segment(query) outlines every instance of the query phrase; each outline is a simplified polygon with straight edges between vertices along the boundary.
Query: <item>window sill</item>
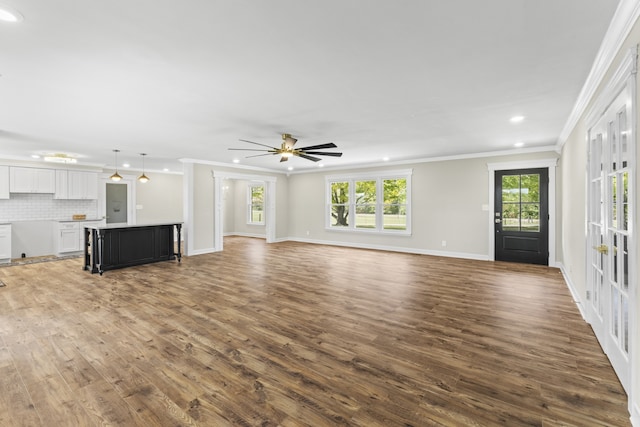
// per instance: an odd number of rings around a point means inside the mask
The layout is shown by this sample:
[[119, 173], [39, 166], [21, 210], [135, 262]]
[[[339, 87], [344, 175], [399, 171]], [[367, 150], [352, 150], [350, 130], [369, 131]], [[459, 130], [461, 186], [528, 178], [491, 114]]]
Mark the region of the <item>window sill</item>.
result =
[[345, 228], [329, 227], [325, 227], [325, 231], [344, 233], [369, 234], [375, 235], [394, 236], [400, 236], [409, 237], [412, 235], [410, 230], [377, 230], [362, 228], [351, 228], [343, 227]]

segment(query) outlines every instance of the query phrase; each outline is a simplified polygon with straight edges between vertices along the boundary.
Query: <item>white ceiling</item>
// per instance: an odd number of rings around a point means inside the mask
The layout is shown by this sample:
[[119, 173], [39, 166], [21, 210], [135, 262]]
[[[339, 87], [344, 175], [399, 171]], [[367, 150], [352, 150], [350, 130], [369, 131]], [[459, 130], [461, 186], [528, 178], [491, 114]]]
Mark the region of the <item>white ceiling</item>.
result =
[[[113, 149], [121, 149], [119, 160], [140, 168], [140, 152], [147, 152], [146, 169], [181, 169], [177, 159], [186, 158], [228, 163], [237, 157], [241, 164], [283, 171], [292, 165], [298, 172], [318, 165], [298, 157], [281, 164], [275, 156], [244, 159], [245, 153], [227, 148], [254, 148], [237, 140], [244, 139], [275, 146], [281, 144], [280, 134], [286, 131], [299, 139], [297, 147], [334, 141], [344, 156], [322, 160], [327, 167], [352, 166], [380, 162], [386, 155], [393, 161], [515, 149], [513, 143], [523, 141], [526, 149], [554, 145], [582, 88], [616, 7], [618, 0], [403, 0], [399, 1], [345, 0], [193, 0], [180, 2], [165, 0], [0, 0], [21, 12], [25, 20], [19, 24], [0, 23], [0, 158], [25, 159], [38, 152], [62, 152], [80, 154], [82, 164], [114, 166]], [[524, 115], [526, 120], [516, 125], [508, 121], [513, 115]]]

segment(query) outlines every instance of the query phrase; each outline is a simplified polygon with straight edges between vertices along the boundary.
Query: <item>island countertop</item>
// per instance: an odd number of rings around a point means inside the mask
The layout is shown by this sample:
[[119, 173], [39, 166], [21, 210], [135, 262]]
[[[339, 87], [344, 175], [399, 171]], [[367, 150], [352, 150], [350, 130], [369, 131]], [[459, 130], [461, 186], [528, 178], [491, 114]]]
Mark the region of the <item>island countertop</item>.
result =
[[86, 225], [85, 228], [92, 229], [101, 230], [116, 229], [139, 228], [147, 227], [170, 226], [181, 225], [184, 223], [180, 221], [174, 222], [156, 222], [152, 223], [132, 224], [121, 224], [91, 225]]

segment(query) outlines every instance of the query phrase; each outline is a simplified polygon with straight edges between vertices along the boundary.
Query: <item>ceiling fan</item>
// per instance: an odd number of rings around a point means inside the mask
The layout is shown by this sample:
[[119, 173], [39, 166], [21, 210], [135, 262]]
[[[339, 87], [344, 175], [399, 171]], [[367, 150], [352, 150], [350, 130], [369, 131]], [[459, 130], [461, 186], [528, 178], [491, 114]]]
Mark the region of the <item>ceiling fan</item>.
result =
[[281, 155], [280, 162], [286, 162], [291, 156], [296, 156], [316, 162], [322, 160], [316, 155], [326, 156], [341, 157], [343, 153], [335, 152], [321, 152], [315, 150], [319, 150], [338, 147], [333, 143], [328, 143], [317, 145], [298, 148], [293, 148], [297, 141], [297, 140], [289, 134], [282, 134], [282, 138], [283, 142], [279, 148], [270, 146], [263, 144], [242, 139], [240, 141], [265, 147], [269, 149], [252, 149], [230, 148], [228, 150], [245, 151], [259, 151], [266, 152], [266, 154], [260, 154], [249, 156], [246, 158], [273, 155]]

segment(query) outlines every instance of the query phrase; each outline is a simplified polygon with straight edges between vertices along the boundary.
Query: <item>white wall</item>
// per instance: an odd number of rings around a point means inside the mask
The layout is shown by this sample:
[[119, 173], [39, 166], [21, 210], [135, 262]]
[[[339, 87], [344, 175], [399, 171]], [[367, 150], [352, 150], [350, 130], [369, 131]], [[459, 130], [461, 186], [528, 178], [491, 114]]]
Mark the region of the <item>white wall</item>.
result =
[[[422, 163], [378, 168], [353, 170], [352, 173], [412, 168], [412, 234], [408, 236], [393, 236], [329, 230], [325, 230], [325, 175], [349, 174], [349, 171], [331, 171], [320, 173], [293, 175], [289, 177], [289, 237], [298, 240], [382, 248], [423, 253], [439, 253], [446, 255], [484, 259], [488, 258], [489, 212], [482, 209], [489, 201], [487, 163], [494, 163], [556, 158], [558, 153], [552, 152], [536, 153]], [[442, 241], [446, 241], [446, 246], [442, 247]]]
[[173, 174], [151, 173], [146, 173], [151, 179], [146, 183], [136, 182], [136, 221], [140, 224], [148, 223], [171, 222], [183, 222], [183, 180], [182, 175]]
[[223, 228], [225, 235], [235, 234], [235, 215], [236, 211], [235, 204], [235, 192], [236, 180], [226, 179], [223, 185], [223, 207], [224, 211]]
[[207, 251], [214, 248], [214, 183], [211, 166], [200, 164], [193, 164], [193, 229], [194, 233], [191, 237], [194, 251]]

